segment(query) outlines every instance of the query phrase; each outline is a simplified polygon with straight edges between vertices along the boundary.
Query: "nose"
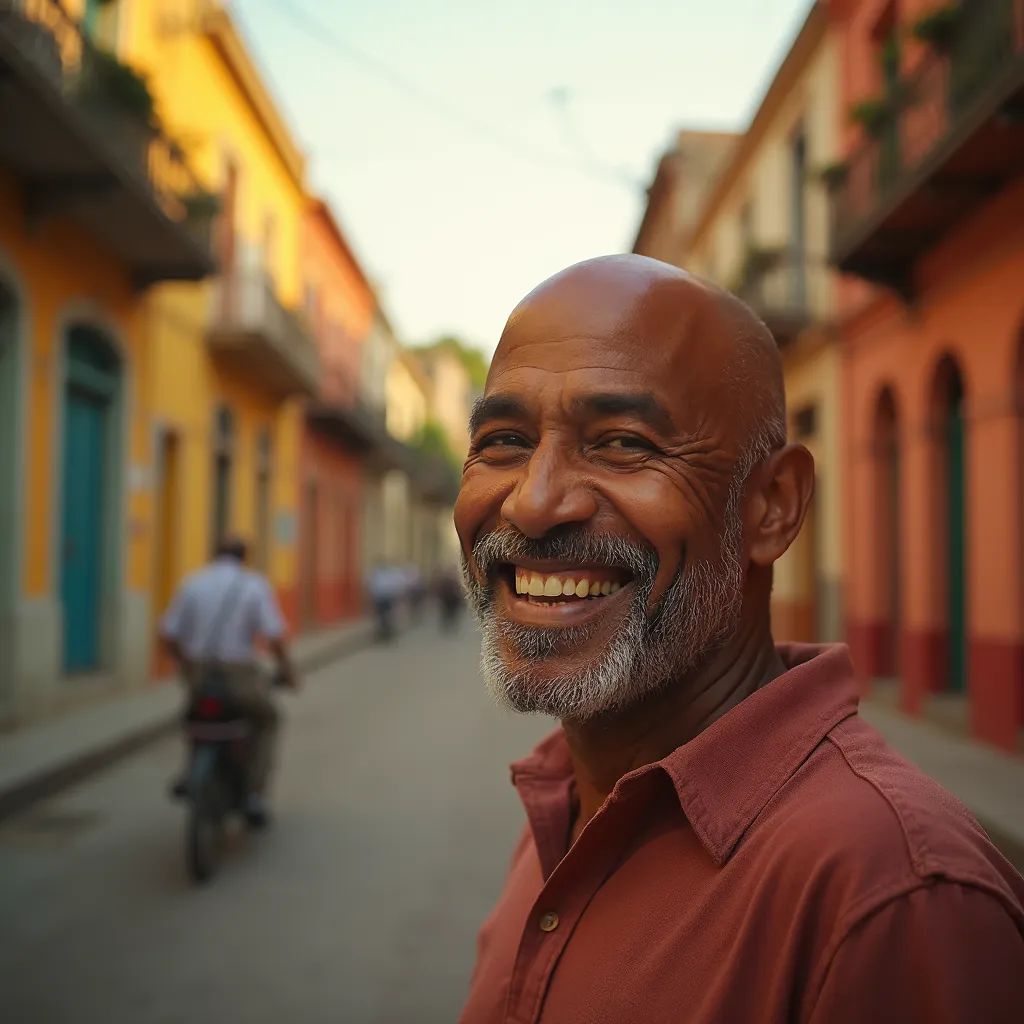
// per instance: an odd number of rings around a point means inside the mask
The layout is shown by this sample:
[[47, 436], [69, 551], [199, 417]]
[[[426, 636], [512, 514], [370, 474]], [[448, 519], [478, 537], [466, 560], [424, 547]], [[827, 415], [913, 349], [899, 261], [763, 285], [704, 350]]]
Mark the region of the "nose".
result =
[[583, 523], [593, 517], [597, 510], [596, 497], [579, 473], [560, 456], [556, 448], [542, 443], [533, 452], [514, 488], [502, 503], [502, 517], [527, 537], [538, 539], [556, 527], [572, 523]]

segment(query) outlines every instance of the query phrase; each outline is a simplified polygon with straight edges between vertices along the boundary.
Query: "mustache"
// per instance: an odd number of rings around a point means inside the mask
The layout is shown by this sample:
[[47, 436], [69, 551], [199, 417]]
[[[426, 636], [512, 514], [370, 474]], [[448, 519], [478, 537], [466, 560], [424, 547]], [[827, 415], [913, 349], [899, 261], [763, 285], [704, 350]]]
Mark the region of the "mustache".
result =
[[650, 546], [621, 536], [591, 533], [572, 527], [555, 529], [541, 538], [531, 538], [512, 527], [501, 527], [478, 539], [472, 549], [473, 557], [479, 570], [486, 578], [492, 579], [500, 564], [533, 559], [603, 566], [627, 570], [638, 582], [653, 582], [659, 563], [657, 554]]

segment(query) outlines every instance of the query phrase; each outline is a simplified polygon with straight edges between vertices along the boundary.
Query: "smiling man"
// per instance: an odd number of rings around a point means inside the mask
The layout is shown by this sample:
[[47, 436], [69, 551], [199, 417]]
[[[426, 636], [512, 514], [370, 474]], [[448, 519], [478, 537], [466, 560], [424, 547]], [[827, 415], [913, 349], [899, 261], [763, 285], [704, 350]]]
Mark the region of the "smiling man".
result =
[[511, 772], [528, 817], [503, 893], [483, 929], [463, 1024], [628, 1024], [814, 1021], [960, 1022], [1024, 1020], [1024, 883], [962, 806], [896, 755], [859, 719], [852, 669], [845, 648], [774, 645], [768, 617], [773, 565], [797, 536], [813, 491], [814, 463], [804, 447], [787, 443], [782, 378], [776, 346], [765, 328], [740, 301], [668, 265], [634, 255], [591, 260], [558, 274], [527, 295], [508, 319], [471, 424], [472, 441], [456, 511], [468, 594], [482, 626], [484, 674], [499, 702], [513, 709], [557, 716], [562, 726]]

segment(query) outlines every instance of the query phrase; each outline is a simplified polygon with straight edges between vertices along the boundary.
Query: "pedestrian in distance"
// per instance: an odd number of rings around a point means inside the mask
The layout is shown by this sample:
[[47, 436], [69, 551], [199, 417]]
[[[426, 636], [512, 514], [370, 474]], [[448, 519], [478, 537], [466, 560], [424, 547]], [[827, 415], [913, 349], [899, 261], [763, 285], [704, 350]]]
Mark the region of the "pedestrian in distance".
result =
[[414, 564], [409, 564], [404, 571], [404, 592], [409, 611], [409, 619], [411, 624], [418, 625], [422, 620], [424, 606], [428, 591], [419, 567]]
[[[297, 689], [298, 682], [289, 656], [285, 623], [271, 584], [263, 575], [246, 567], [247, 545], [240, 537], [228, 537], [218, 544], [213, 562], [185, 579], [161, 621], [160, 632], [169, 653], [176, 662], [190, 695], [215, 671], [225, 679], [232, 700], [247, 720], [251, 730], [246, 817], [254, 827], [267, 823], [266, 795], [272, 770], [280, 717], [271, 695], [272, 682], [260, 662], [258, 641], [265, 641], [276, 663], [275, 685]], [[180, 781], [174, 788], [180, 793], [184, 785]]]
[[457, 631], [464, 604], [462, 589], [457, 572], [453, 569], [445, 569], [440, 572], [436, 580], [434, 589], [438, 601], [440, 616], [441, 631], [453, 633]]
[[367, 587], [374, 612], [376, 627], [376, 640], [381, 643], [388, 643], [394, 638], [396, 628], [394, 618], [396, 605], [404, 591], [404, 574], [401, 569], [383, 560], [378, 560], [371, 569], [367, 581]]
[[665, 263], [629, 254], [572, 266], [534, 289], [512, 312], [495, 351], [483, 396], [472, 416], [470, 450], [455, 511], [470, 602], [481, 624], [486, 682], [503, 706], [560, 718], [561, 726], [511, 771], [528, 818], [498, 903], [482, 928], [463, 1024], [743, 1024], [900, 1022], [904, 1024], [1018, 1024], [1024, 1020], [1024, 882], [958, 800], [897, 755], [860, 716], [853, 670], [846, 647], [774, 644], [769, 618], [772, 566], [796, 538], [812, 496], [815, 464], [806, 448], [787, 440], [782, 371], [777, 347], [764, 325], [738, 299]]

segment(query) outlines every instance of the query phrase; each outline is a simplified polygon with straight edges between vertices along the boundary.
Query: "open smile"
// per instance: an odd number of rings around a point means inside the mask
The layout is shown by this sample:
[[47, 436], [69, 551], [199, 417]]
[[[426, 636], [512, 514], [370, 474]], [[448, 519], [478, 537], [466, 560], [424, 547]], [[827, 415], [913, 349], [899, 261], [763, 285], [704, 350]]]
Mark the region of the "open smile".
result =
[[502, 609], [509, 618], [525, 624], [552, 626], [578, 624], [607, 612], [629, 600], [633, 579], [627, 570], [610, 566], [571, 566], [561, 563], [530, 562], [526, 563], [505, 563], [498, 570]]

